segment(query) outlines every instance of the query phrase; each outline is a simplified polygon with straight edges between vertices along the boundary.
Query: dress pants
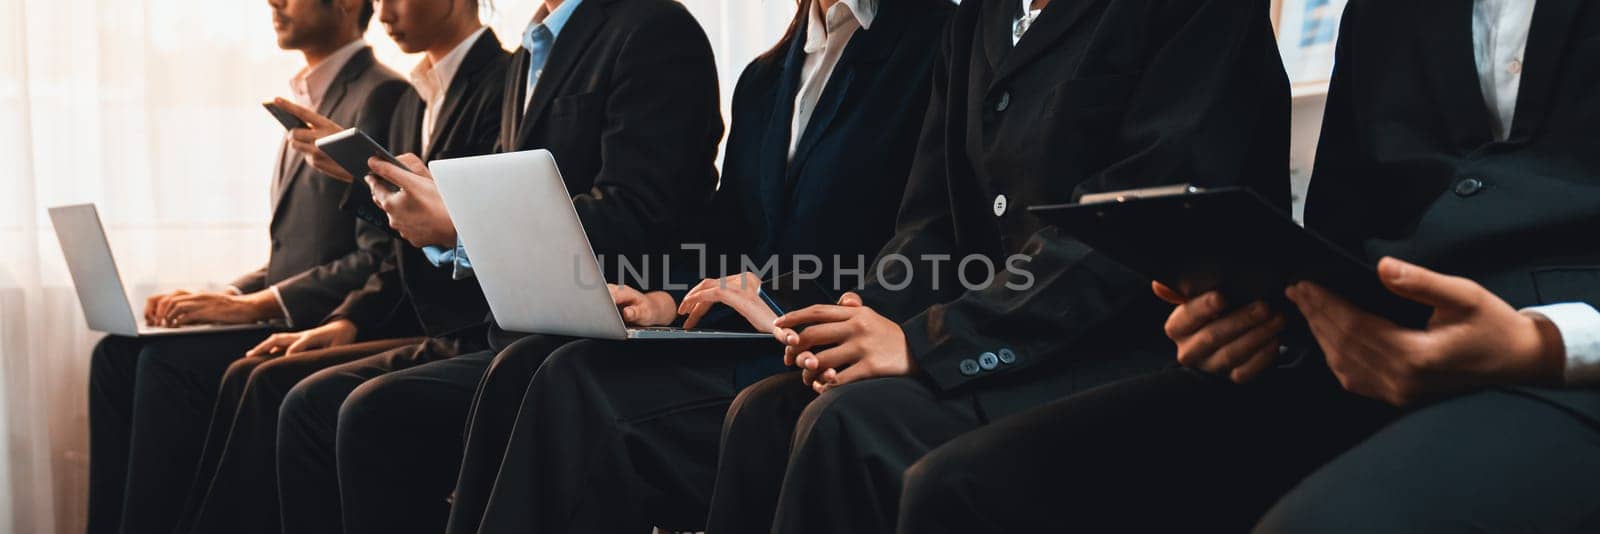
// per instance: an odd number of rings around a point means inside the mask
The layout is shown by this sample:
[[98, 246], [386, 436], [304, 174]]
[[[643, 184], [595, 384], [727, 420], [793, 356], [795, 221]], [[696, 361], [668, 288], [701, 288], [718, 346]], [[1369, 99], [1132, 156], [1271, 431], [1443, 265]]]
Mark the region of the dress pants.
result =
[[444, 530], [451, 511], [451, 493], [458, 479], [469, 417], [482, 432], [507, 435], [516, 416], [517, 402], [544, 357], [571, 338], [532, 335], [515, 343], [516, 349], [501, 352], [509, 357], [502, 358], [492, 351], [480, 351], [389, 373], [359, 385], [342, 405], [337, 425], [336, 452], [345, 534], [410, 532], [436, 534]]
[[[519, 415], [499, 467], [499, 472], [483, 514], [480, 532], [605, 533], [645, 532], [654, 525], [678, 531], [702, 529], [714, 479], [720, 430], [727, 408], [740, 388], [744, 371], [761, 368], [759, 359], [779, 362], [782, 348], [770, 339], [739, 340], [575, 341], [556, 350], [538, 370], [521, 401]], [[765, 368], [781, 369], [781, 362]]]
[[266, 337], [267, 331], [183, 335], [140, 339], [109, 335], [96, 345], [91, 359], [89, 412], [90, 422], [90, 486], [88, 530], [91, 534], [126, 532], [166, 534], [177, 525], [184, 503], [184, 491], [193, 479], [205, 432], [205, 424], [225, 368]]
[[1066, 532], [1246, 532], [1275, 501], [1309, 472], [1372, 433], [1397, 414], [1394, 408], [1344, 392], [1320, 363], [1272, 370], [1243, 386], [1193, 370], [1174, 368], [1109, 384], [1000, 421], [955, 440], [930, 453], [905, 473], [898, 527], [901, 533]]
[[[289, 390], [280, 409], [277, 436], [278, 487], [283, 532], [296, 534], [343, 533], [341, 491], [337, 467], [337, 439], [342, 407], [353, 391], [367, 381], [392, 372], [454, 357], [462, 352], [464, 340], [430, 338], [421, 344], [398, 348], [324, 369], [308, 376]], [[417, 459], [408, 459], [406, 463], [388, 464], [387, 468], [405, 473], [416, 468]], [[390, 445], [385, 443], [352, 444], [353, 450], [372, 450]]]
[[302, 379], [319, 370], [397, 347], [421, 343], [422, 337], [372, 341], [307, 352], [285, 357], [246, 357], [234, 361], [224, 373], [195, 477], [189, 489], [184, 516], [176, 532], [204, 534], [216, 532], [276, 534], [280, 532], [275, 463], [276, 435], [279, 409], [288, 391]]
[[735, 534], [762, 532], [833, 533], [892, 532], [902, 472], [929, 450], [987, 422], [971, 395], [939, 396], [918, 378], [879, 378], [835, 388], [820, 396], [800, 380], [800, 373], [786, 373], [763, 380], [741, 392], [726, 417], [707, 532]]
[[1541, 399], [1513, 391], [1486, 391], [1428, 406], [1403, 417], [1315, 472], [1280, 501], [1257, 526], [1258, 533], [1441, 533], [1480, 532], [1600, 533], [1600, 425]]

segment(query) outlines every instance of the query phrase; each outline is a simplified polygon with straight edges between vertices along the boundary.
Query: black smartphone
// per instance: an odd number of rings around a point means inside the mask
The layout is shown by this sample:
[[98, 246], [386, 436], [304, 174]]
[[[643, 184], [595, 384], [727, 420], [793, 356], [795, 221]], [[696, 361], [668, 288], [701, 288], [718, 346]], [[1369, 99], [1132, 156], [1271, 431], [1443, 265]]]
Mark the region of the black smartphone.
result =
[[[315, 145], [324, 152], [349, 173], [359, 183], [363, 178], [371, 173], [367, 163], [369, 158], [376, 157], [402, 168], [407, 168], [396, 157], [359, 129], [352, 128], [316, 140]], [[374, 176], [375, 180], [384, 185], [391, 192], [401, 191], [399, 187], [379, 177]]]
[[284, 109], [277, 106], [271, 101], [266, 101], [261, 104], [271, 115], [287, 129], [305, 128], [310, 126], [298, 117]]

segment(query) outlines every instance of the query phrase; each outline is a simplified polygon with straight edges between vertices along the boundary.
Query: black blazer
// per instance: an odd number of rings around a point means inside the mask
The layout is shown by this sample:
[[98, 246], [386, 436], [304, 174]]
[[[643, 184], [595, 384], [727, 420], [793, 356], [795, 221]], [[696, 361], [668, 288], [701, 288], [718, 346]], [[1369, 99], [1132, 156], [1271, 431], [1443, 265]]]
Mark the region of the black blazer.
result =
[[688, 215], [705, 204], [717, 182], [715, 159], [722, 128], [716, 71], [710, 45], [700, 26], [682, 5], [670, 0], [587, 0], [576, 8], [555, 42], [530, 103], [524, 110], [529, 52], [520, 47], [512, 57], [506, 82], [499, 148], [504, 152], [545, 148], [554, 154], [590, 242], [598, 255], [635, 254], [667, 248], [683, 230]]
[[733, 96], [732, 121], [719, 184], [706, 220], [694, 229], [713, 255], [728, 255], [730, 271], [739, 271], [738, 255], [745, 255], [760, 263], [775, 257], [778, 272], [793, 270], [793, 254], [818, 255], [825, 261], [820, 282], [831, 283], [832, 258], [838, 255], [846, 268], [865, 263], [889, 238], [928, 101], [930, 71], [940, 33], [954, 6], [946, 0], [884, 0], [870, 30], [858, 30], [842, 52], [790, 161], [791, 126], [804, 60], [805, 29], [775, 51], [752, 62], [741, 76]]
[[[295, 327], [305, 328], [321, 324], [325, 317], [339, 305], [349, 291], [356, 289], [374, 272], [390, 245], [388, 235], [381, 229], [351, 218], [339, 210], [345, 188], [343, 184], [315, 170], [285, 144], [280, 146], [279, 163], [273, 189], [273, 214], [270, 226], [271, 251], [267, 265], [236, 280], [231, 284], [246, 293], [262, 290], [275, 285]], [[410, 86], [391, 70], [376, 62], [370, 48], [364, 48], [351, 57], [338, 73], [316, 111], [338, 123], [352, 125], [381, 136], [389, 131], [390, 113], [401, 94]]]
[[[1289, 91], [1270, 23], [1267, 0], [1088, 0], [1050, 3], [1018, 45], [1011, 46], [1012, 22], [1021, 5], [1013, 0], [962, 2], [949, 27], [934, 69], [932, 99], [894, 237], [882, 252], [914, 261], [882, 263], [883, 280], [874, 281], [862, 294], [865, 302], [901, 323], [921, 374], [940, 392], [971, 391], [990, 417], [1002, 416], [1107, 380], [1170, 363], [1171, 347], [1160, 330], [1167, 308], [1151, 295], [1147, 281], [1028, 214], [1025, 206], [1069, 202], [1082, 194], [1186, 182], [1203, 186], [1246, 185], [1288, 210]], [[971, 254], [988, 260], [1001, 275], [984, 288], [966, 291], [953, 266]], [[1007, 259], [1020, 254], [1031, 276], [1006, 275]], [[983, 262], [969, 261], [967, 281], [987, 280]], [[953, 255], [956, 260], [938, 264], [916, 260], [927, 254]], [[888, 288], [909, 278], [911, 290]]]
[[[483, 318], [489, 308], [475, 279], [453, 280], [450, 266], [434, 267], [420, 250], [397, 237], [380, 268], [332, 314], [331, 319], [344, 318], [354, 322], [364, 337], [390, 337], [414, 334], [413, 325], [420, 325], [423, 332], [434, 337], [456, 334], [475, 341], [482, 340]], [[499, 136], [500, 115], [508, 57], [492, 30], [486, 30], [467, 52], [451, 82], [431, 133], [421, 131], [425, 103], [414, 89], [406, 91], [393, 110], [393, 123], [386, 145], [393, 153], [418, 153], [426, 161], [491, 153]], [[346, 208], [387, 227], [387, 217], [371, 200], [370, 191], [363, 185], [352, 184]], [[427, 153], [421, 151], [423, 135], [432, 136]]]
[[[1471, 2], [1448, 0], [1389, 1], [1355, 0], [1349, 4], [1342, 25], [1337, 61], [1305, 213], [1307, 226], [1365, 257], [1395, 256], [1444, 272], [1473, 278], [1517, 308], [1565, 301], [1600, 305], [1600, 248], [1593, 239], [1600, 226], [1600, 56], [1600, 4], [1578, 0], [1541, 0], [1535, 10], [1515, 116], [1508, 141], [1496, 142], [1475, 69], [1471, 31]], [[1530, 390], [1600, 422], [1600, 391], [1586, 390]]]
[[[645, 254], [668, 253], [689, 226], [694, 213], [704, 208], [717, 182], [716, 151], [722, 132], [718, 84], [712, 51], [703, 30], [682, 5], [672, 0], [587, 0], [576, 8], [554, 43], [530, 103], [524, 109], [529, 52], [519, 47], [508, 66], [498, 148], [502, 151], [549, 150], [556, 159], [590, 243], [612, 275], [617, 268], [616, 257], [627, 254], [637, 266]], [[493, 327], [489, 339], [492, 348], [499, 349], [520, 336]]]

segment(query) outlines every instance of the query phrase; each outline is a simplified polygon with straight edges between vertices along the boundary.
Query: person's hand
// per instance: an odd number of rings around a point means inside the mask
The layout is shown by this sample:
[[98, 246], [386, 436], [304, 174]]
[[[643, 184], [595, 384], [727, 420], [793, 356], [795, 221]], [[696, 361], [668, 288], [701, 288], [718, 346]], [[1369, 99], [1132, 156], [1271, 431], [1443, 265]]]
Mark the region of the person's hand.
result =
[[[167, 295], [156, 304], [153, 325], [172, 327], [199, 324], [244, 324], [283, 316], [275, 295], [269, 289], [245, 295], [212, 292], [196, 293], [182, 291]], [[147, 308], [147, 322], [152, 315]]]
[[746, 272], [718, 279], [705, 279], [689, 292], [677, 308], [677, 313], [686, 316], [683, 328], [693, 328], [716, 304], [726, 305], [734, 310], [758, 331], [774, 332], [778, 329], [774, 324], [777, 315], [760, 295], [762, 281], [753, 273]]
[[1181, 365], [1227, 378], [1237, 383], [1250, 381], [1271, 365], [1279, 354], [1279, 336], [1287, 321], [1262, 300], [1231, 311], [1220, 293], [1211, 291], [1194, 298], [1187, 298], [1177, 291], [1158, 282], [1151, 282], [1154, 293], [1163, 300], [1176, 306], [1165, 324], [1166, 335], [1177, 345], [1177, 360]]
[[273, 334], [246, 353], [247, 357], [265, 357], [277, 355], [291, 356], [303, 352], [346, 345], [354, 342], [357, 335], [357, 327], [348, 319], [339, 319], [318, 327], [298, 332], [281, 333]]
[[316, 140], [347, 129], [314, 111], [280, 97], [273, 100], [274, 105], [303, 120], [309, 127], [292, 129], [288, 132], [290, 147], [303, 155], [306, 161], [325, 175], [347, 183], [353, 180], [350, 174], [314, 144]]
[[660, 291], [644, 293], [628, 285], [608, 284], [608, 289], [624, 320], [628, 325], [648, 327], [670, 325], [676, 317], [674, 302], [670, 294]]
[[389, 226], [415, 247], [435, 246], [454, 247], [457, 239], [456, 230], [427, 167], [417, 156], [408, 153], [396, 157], [407, 168], [401, 168], [375, 157], [367, 162], [373, 174], [400, 188], [395, 192], [371, 176], [366, 177], [374, 202], [388, 214]]
[[785, 364], [801, 366], [802, 380], [820, 394], [830, 389], [866, 379], [910, 375], [915, 369], [903, 331], [899, 324], [862, 305], [859, 295], [850, 291], [841, 297], [838, 305], [816, 305], [781, 316], [773, 324], [780, 329], [775, 335], [785, 343]]
[[1286, 290], [1286, 295], [1299, 307], [1324, 354], [1330, 368], [1347, 390], [1401, 407], [1440, 395], [1496, 384], [1552, 385], [1560, 382], [1566, 356], [1559, 329], [1540, 315], [1520, 313], [1497, 296], [1470, 279], [1444, 275], [1392, 258], [1384, 258], [1379, 265], [1379, 276], [1390, 292], [1435, 309], [1425, 330], [1412, 330], [1358, 309], [1343, 298], [1311, 282], [1299, 282]]
[[144, 310], [144, 318], [147, 325], [154, 326], [165, 326], [166, 309], [172, 299], [191, 294], [191, 291], [180, 289], [165, 293], [158, 293], [147, 298]]

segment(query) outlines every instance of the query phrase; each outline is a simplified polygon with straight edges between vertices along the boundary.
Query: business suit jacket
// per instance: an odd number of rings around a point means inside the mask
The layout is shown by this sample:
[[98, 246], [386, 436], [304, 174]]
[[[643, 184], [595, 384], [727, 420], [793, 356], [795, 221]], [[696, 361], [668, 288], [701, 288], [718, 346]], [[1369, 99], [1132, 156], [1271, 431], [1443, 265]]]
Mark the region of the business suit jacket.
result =
[[[1541, 0], [1534, 13], [1514, 121], [1507, 141], [1496, 141], [1475, 68], [1471, 33], [1472, 2], [1461, 0], [1422, 0], [1405, 2], [1351, 1], [1342, 23], [1337, 62], [1306, 207], [1306, 225], [1365, 258], [1393, 256], [1475, 280], [1516, 307], [1573, 301], [1600, 305], [1600, 247], [1593, 241], [1600, 217], [1600, 91], [1600, 5], [1582, 0]], [[1600, 421], [1600, 392], [1589, 390], [1531, 390], [1593, 420]]]
[[[666, 254], [690, 226], [694, 212], [705, 209], [718, 180], [714, 162], [722, 130], [717, 79], [712, 51], [701, 27], [680, 3], [669, 0], [585, 0], [572, 14], [552, 48], [529, 104], [526, 86], [530, 53], [519, 47], [509, 63], [501, 121], [499, 151], [549, 150], [556, 160], [592, 248], [604, 261], [607, 278], [615, 278], [619, 257], [628, 256], [633, 265], [642, 265], [644, 255]], [[496, 351], [522, 336], [499, 329], [491, 317], [489, 343]], [[657, 270], [640, 283], [660, 283], [665, 275]]]
[[[345, 318], [355, 323], [364, 337], [390, 337], [414, 334], [411, 325], [418, 325], [425, 334], [436, 337], [456, 334], [481, 343], [487, 304], [475, 279], [453, 280], [451, 266], [433, 267], [421, 250], [396, 237], [389, 254], [362, 288], [351, 293], [330, 318]], [[449, 86], [431, 132], [421, 131], [425, 103], [415, 90], [406, 91], [394, 109], [387, 147], [394, 153], [417, 153], [426, 161], [492, 153], [499, 136], [501, 106], [509, 57], [492, 30], [486, 30], [468, 50]], [[387, 216], [371, 200], [369, 189], [352, 183], [346, 208], [387, 228]], [[424, 134], [432, 139], [425, 154], [421, 149]]]
[[704, 207], [717, 181], [715, 160], [722, 129], [716, 72], [710, 44], [695, 19], [681, 4], [668, 0], [585, 0], [572, 14], [554, 44], [530, 102], [524, 109], [529, 52], [520, 47], [511, 59], [507, 77], [499, 147], [503, 151], [546, 149], [553, 153], [595, 253], [604, 256], [662, 251], [680, 236], [689, 214]]
[[792, 270], [794, 254], [815, 255], [824, 260], [820, 282], [831, 286], [832, 257], [840, 257], [843, 267], [858, 266], [871, 258], [890, 236], [928, 101], [930, 72], [941, 31], [954, 6], [945, 0], [884, 0], [871, 30], [858, 30], [846, 46], [790, 159], [789, 154], [795, 101], [805, 60], [805, 27], [776, 50], [752, 62], [742, 74], [734, 92], [731, 123], [720, 183], [704, 222], [695, 225], [694, 242], [706, 243], [712, 256], [728, 255], [730, 271], [740, 271], [739, 255], [759, 263], [775, 257], [778, 273]]
[[[376, 268], [389, 244], [389, 238], [382, 230], [348, 217], [338, 209], [344, 192], [343, 185], [316, 170], [284, 143], [280, 148], [272, 195], [273, 213], [270, 225], [271, 249], [268, 264], [235, 280], [232, 285], [246, 294], [276, 286], [292, 325], [303, 328], [318, 325], [351, 290], [357, 289]], [[336, 122], [356, 126], [380, 136], [388, 133], [390, 112], [399, 96], [409, 87], [396, 73], [376, 62], [370, 48], [364, 48], [351, 57], [332, 81], [317, 111]]]
[[[898, 230], [879, 258], [894, 255], [914, 261], [881, 263], [882, 275], [861, 294], [867, 304], [901, 323], [920, 373], [939, 393], [971, 392], [991, 418], [1011, 413], [1088, 386], [1170, 361], [1170, 345], [1160, 330], [1166, 309], [1150, 294], [1149, 282], [1026, 213], [1025, 206], [1069, 202], [1082, 194], [1177, 183], [1250, 186], [1287, 211], [1288, 85], [1270, 26], [1267, 1], [1088, 0], [1050, 3], [1015, 48], [1010, 40], [1018, 1], [962, 2], [949, 26], [934, 70], [932, 99], [899, 218]], [[1001, 274], [988, 286], [966, 291], [956, 273], [957, 262], [971, 254], [988, 260]], [[1008, 256], [1025, 255], [1031, 277], [1004, 274]], [[982, 262], [969, 261], [969, 282], [986, 280]], [[915, 261], [926, 254], [954, 255], [943, 264]], [[910, 280], [911, 290], [893, 291], [892, 285]]]

